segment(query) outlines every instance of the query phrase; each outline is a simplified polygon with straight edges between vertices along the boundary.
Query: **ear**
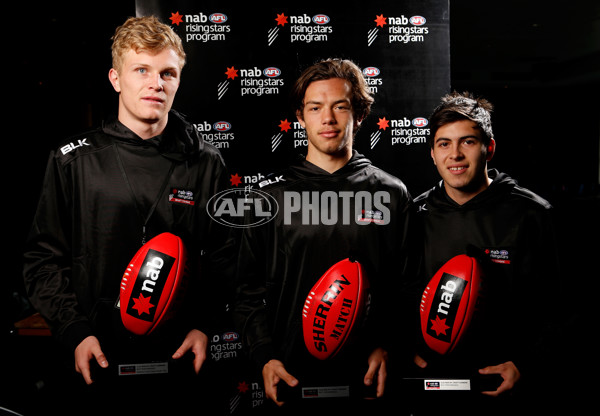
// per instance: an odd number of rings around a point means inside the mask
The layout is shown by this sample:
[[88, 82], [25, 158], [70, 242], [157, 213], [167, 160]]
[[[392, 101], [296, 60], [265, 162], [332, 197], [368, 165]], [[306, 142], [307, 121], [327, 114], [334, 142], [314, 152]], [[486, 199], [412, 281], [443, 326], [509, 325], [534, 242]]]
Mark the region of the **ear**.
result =
[[296, 113], [297, 120], [298, 120], [303, 128], [305, 128], [305, 123], [302, 116], [302, 112], [299, 110], [297, 110]]
[[489, 143], [487, 147], [487, 151], [486, 160], [487, 161], [489, 162], [493, 157], [495, 153], [496, 145], [495, 140], [492, 138]]
[[119, 75], [117, 71], [113, 68], [112, 67], [109, 71], [108, 76], [111, 83], [116, 92], [120, 93], [121, 92], [119, 80]]
[[433, 161], [434, 165], [436, 165], [436, 161], [435, 161], [433, 148], [430, 148], [430, 155]]
[[359, 129], [360, 125], [361, 127], [362, 119], [356, 119], [354, 122], [354, 132], [355, 132]]

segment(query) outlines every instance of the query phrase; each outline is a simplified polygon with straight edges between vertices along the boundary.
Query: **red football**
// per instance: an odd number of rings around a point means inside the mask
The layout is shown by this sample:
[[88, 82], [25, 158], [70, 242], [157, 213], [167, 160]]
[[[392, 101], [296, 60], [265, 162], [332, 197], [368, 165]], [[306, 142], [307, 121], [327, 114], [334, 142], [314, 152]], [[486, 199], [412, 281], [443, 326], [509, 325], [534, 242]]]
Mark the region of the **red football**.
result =
[[420, 307], [421, 325], [422, 333], [427, 344], [431, 349], [441, 354], [445, 354], [451, 352], [464, 335], [467, 330], [475, 312], [480, 291], [483, 273], [479, 264], [475, 258], [465, 255], [458, 255], [451, 259], [439, 269], [430, 281], [423, 293]]
[[344, 259], [332, 266], [317, 282], [309, 292], [304, 305], [302, 314], [303, 332], [305, 344], [309, 352], [315, 357], [322, 360], [330, 358], [336, 355], [348, 340], [353, 331], [359, 324], [368, 311], [369, 295], [369, 285], [368, 280], [360, 263], [349, 259]]
[[184, 285], [186, 281], [186, 266], [187, 254], [182, 241], [179, 237], [170, 233], [163, 233], [153, 238], [141, 247], [130, 262], [121, 280], [120, 295], [120, 311], [123, 324], [130, 331], [139, 335], [145, 335], [149, 334], [172, 317], [180, 302], [184, 291]]

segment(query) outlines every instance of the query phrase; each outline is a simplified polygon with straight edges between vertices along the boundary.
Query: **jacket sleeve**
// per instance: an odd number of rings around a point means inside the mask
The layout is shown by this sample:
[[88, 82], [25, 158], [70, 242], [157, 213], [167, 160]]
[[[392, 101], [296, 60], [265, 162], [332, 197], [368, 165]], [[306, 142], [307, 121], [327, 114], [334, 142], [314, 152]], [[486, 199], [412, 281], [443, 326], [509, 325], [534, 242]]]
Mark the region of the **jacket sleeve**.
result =
[[72, 271], [72, 261], [70, 237], [71, 233], [72, 204], [67, 176], [55, 156], [51, 153], [47, 166], [41, 194], [29, 235], [25, 243], [24, 262], [24, 282], [27, 293], [33, 306], [46, 320], [53, 334], [60, 342], [73, 349], [86, 337], [93, 334], [88, 319], [81, 313], [71, 281]]
[[[407, 193], [398, 195], [398, 204], [394, 212], [392, 238], [381, 261], [381, 277], [384, 281], [383, 290], [377, 294], [382, 301], [372, 303], [372, 332], [369, 338], [377, 341], [377, 345], [395, 354], [403, 360], [412, 359], [412, 354], [415, 347], [418, 334], [416, 330], [418, 324], [421, 255], [419, 249], [417, 219], [414, 213], [412, 200]], [[400, 336], [402, 341], [398, 342], [397, 337], [384, 337], [380, 335], [390, 333], [389, 317], [394, 317], [394, 332]]]
[[242, 335], [243, 346], [247, 349], [250, 358], [260, 370], [271, 358], [276, 358], [273, 345], [266, 307], [267, 286], [264, 271], [264, 249], [265, 241], [260, 238], [266, 227], [245, 228], [240, 236], [239, 249], [235, 281], [235, 298], [233, 308], [233, 318], [235, 326]]
[[[556, 234], [554, 213], [553, 209], [541, 209], [528, 214], [527, 228], [522, 246], [525, 252], [520, 264], [521, 269], [515, 279], [514, 302], [512, 313], [515, 324], [515, 330], [510, 351], [512, 355], [506, 359], [511, 359], [522, 373], [534, 373], [541, 370], [550, 358], [547, 351], [552, 339], [558, 331], [557, 324], [560, 320], [559, 315], [560, 308], [548, 308], [545, 302], [556, 297], [556, 288], [560, 286], [562, 269]], [[530, 317], [534, 320], [528, 319], [522, 317]]]
[[[202, 258], [200, 267], [202, 271], [200, 285], [196, 292], [202, 294], [202, 302], [195, 302], [199, 310], [194, 314], [197, 318], [192, 322], [192, 326], [208, 334], [220, 330], [227, 325], [228, 314], [226, 313], [232, 298], [232, 289], [230, 285], [235, 271], [236, 246], [235, 229], [218, 223], [207, 215], [208, 206], [202, 208], [202, 215], [206, 217], [204, 221], [207, 225], [205, 229], [204, 245], [201, 249], [207, 252]], [[222, 160], [219, 156], [215, 160], [213, 169], [204, 176], [211, 177], [211, 197], [212, 197], [227, 189], [228, 172]], [[191, 238], [197, 239], [198, 235]]]

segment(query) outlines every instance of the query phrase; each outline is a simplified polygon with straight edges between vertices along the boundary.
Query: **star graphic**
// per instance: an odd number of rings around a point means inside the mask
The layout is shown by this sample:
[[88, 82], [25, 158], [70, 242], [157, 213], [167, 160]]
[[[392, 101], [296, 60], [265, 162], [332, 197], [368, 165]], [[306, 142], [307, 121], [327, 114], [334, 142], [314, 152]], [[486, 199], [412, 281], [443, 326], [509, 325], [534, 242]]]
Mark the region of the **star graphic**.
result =
[[174, 25], [178, 25], [183, 22], [182, 21], [183, 15], [180, 15], [178, 11], [176, 13], [172, 13], [170, 18], [169, 18]]
[[379, 118], [378, 124], [379, 128], [384, 130], [389, 127], [389, 120], [387, 120], [385, 116], [383, 118]]
[[291, 123], [286, 119], [282, 121], [281, 122], [278, 126], [281, 128], [281, 131], [285, 131], [286, 132], [291, 129]]
[[442, 332], [446, 336], [446, 330], [450, 328], [450, 327], [446, 325], [446, 319], [440, 319], [438, 315], [436, 315], [436, 319], [434, 321], [432, 318], [431, 322], [432, 324], [431, 329], [437, 333], [435, 334], [439, 336]]
[[151, 304], [150, 303], [150, 296], [146, 298], [140, 292], [139, 298], [133, 298], [134, 304], [132, 308], [137, 310], [138, 312], [138, 316], [143, 314], [144, 313], [150, 314], [150, 308], [156, 306]]
[[384, 25], [387, 24], [386, 20], [387, 18], [383, 16], [383, 14], [379, 15], [377, 15], [375, 20], [374, 21], [378, 24], [375, 26], [380, 26], [383, 28]]
[[227, 79], [232, 78], [230, 79], [235, 79], [238, 75], [238, 70], [237, 70], [232, 66], [233, 67], [228, 67], [226, 72], [224, 73], [227, 75]]
[[239, 381], [237, 388], [240, 393], [246, 393], [249, 389], [249, 384], [244, 381], [240, 382]]
[[275, 19], [277, 22], [277, 26], [282, 25], [280, 26], [285, 26], [286, 23], [288, 23], [287, 16], [286, 17], [284, 13], [280, 13], [282, 14], [277, 14], [277, 18]]
[[232, 175], [231, 176], [230, 181], [232, 186], [237, 186], [241, 184], [241, 178], [237, 173]]

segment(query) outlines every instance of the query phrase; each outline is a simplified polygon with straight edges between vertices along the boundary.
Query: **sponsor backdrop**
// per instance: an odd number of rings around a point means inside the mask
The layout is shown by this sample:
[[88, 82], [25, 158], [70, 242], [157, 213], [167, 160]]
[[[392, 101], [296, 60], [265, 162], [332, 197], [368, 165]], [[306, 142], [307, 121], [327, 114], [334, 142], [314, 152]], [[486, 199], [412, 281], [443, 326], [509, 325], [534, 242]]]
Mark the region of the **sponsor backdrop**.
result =
[[[373, 161], [378, 166], [404, 180], [412, 194], [416, 195], [433, 185], [437, 179], [426, 142], [429, 115], [441, 96], [450, 90], [449, 9], [448, 0], [358, 1], [305, 1], [292, 5], [249, 2], [238, 4], [210, 1], [136, 0], [137, 16], [154, 14], [174, 29], [183, 40], [188, 59], [174, 107], [186, 115], [205, 140], [220, 149], [231, 172], [231, 188], [257, 187], [266, 176], [289, 163], [298, 154], [306, 153], [306, 136], [289, 105], [289, 94], [294, 81], [305, 67], [322, 58], [335, 57], [352, 59], [363, 71], [375, 100], [371, 115], [364, 122], [356, 137], [355, 148]], [[239, 414], [251, 409], [258, 410], [264, 405], [264, 391], [244, 360], [239, 335], [229, 327], [211, 335], [210, 358], [221, 377], [227, 377], [230, 388], [222, 397], [224, 414]]]
[[428, 130], [428, 117], [440, 96], [450, 90], [450, 69], [448, 0], [358, 1], [304, 1], [293, 6], [250, 2], [235, 5], [216, 1], [184, 1], [136, 0], [137, 15], [154, 14], [173, 27], [183, 40], [189, 58], [174, 107], [185, 114], [206, 139], [220, 149], [232, 173], [231, 186], [253, 185], [265, 175], [288, 163], [295, 155], [306, 151], [306, 136], [289, 105], [291, 87], [302, 70], [317, 60], [330, 57], [353, 59], [363, 70], [375, 99], [373, 110], [357, 134], [355, 148], [382, 168], [404, 180], [414, 196], [432, 186], [437, 177], [425, 141]]

